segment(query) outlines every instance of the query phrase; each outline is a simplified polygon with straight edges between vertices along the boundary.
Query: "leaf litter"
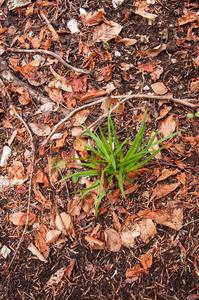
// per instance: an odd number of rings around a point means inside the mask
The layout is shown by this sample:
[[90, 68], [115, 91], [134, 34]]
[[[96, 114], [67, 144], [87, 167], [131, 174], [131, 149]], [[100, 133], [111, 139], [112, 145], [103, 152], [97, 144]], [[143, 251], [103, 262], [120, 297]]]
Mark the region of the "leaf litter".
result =
[[[4, 234], [1, 244], [1, 263], [3, 276], [19, 239], [28, 217], [28, 227], [23, 244], [15, 259], [18, 268], [11, 265], [9, 272], [10, 298], [15, 299], [20, 296], [14, 286], [17, 276], [22, 283], [24, 277], [32, 282], [31, 272], [35, 273], [34, 286], [20, 292], [32, 295], [47, 292], [50, 300], [52, 289], [55, 297], [77, 299], [77, 291], [82, 291], [78, 298], [92, 295], [114, 299], [140, 299], [141, 294], [146, 298], [160, 298], [196, 299], [198, 293], [195, 281], [198, 275], [197, 257], [198, 181], [198, 125], [197, 117], [191, 120], [185, 116], [193, 110], [156, 96], [171, 93], [182, 100], [187, 93], [190, 103], [197, 102], [198, 81], [197, 76], [197, 47], [198, 21], [197, 9], [194, 3], [183, 2], [183, 11], [176, 2], [167, 4], [170, 14], [160, 2], [136, 1], [132, 6], [122, 1], [114, 6], [108, 1], [101, 7], [88, 3], [80, 19], [76, 1], [68, 1], [70, 9], [59, 2], [38, 1], [23, 8], [17, 8], [14, 15], [5, 11], [5, 18], [10, 17], [13, 22], [2, 22], [1, 37], [7, 41], [11, 48], [49, 50], [59, 55], [59, 59], [52, 60], [47, 54], [41, 52], [42, 61], [33, 57], [33, 53], [11, 53], [2, 51], [1, 56], [8, 62], [17, 79], [14, 86], [5, 81], [0, 88], [2, 102], [1, 153], [8, 139], [11, 151], [7, 160], [1, 165], [2, 171], [0, 186], [2, 195], [1, 222]], [[120, 97], [137, 87], [141, 93], [140, 100], [128, 100], [112, 112], [120, 140], [126, 135], [135, 136], [147, 107], [149, 111], [147, 119], [147, 135], [154, 129], [159, 128], [158, 138], [164, 137], [178, 130], [182, 133], [170, 140], [158, 156], [144, 168], [127, 175], [133, 183], [125, 182], [125, 198], [112, 180], [108, 197], [104, 198], [99, 209], [100, 218], [96, 219], [94, 214], [98, 189], [94, 190], [81, 199], [76, 195], [70, 194], [92, 184], [87, 177], [81, 181], [66, 181], [59, 185], [54, 185], [59, 179], [85, 168], [78, 163], [89, 156], [78, 137], [82, 130], [81, 125], [90, 125], [107, 111], [106, 100], [110, 110], [121, 101]], [[28, 151], [32, 139], [22, 121], [14, 117], [9, 107], [11, 99], [33, 134], [33, 142], [39, 147], [33, 177], [30, 172], [33, 152], [28, 161], [24, 151]], [[42, 143], [63, 117], [60, 110], [64, 108], [69, 113], [93, 100], [93, 105], [79, 111], [57, 129], [47, 145]], [[75, 66], [83, 66], [91, 72], [88, 76], [62, 67], [60, 57]], [[30, 210], [26, 211], [28, 183], [31, 178], [33, 183]], [[15, 19], [27, 16], [29, 20], [21, 23], [20, 31], [12, 27]], [[41, 105], [39, 93], [48, 94], [48, 102]], [[172, 28], [164, 38], [164, 24], [170, 24]], [[29, 91], [36, 88], [38, 95], [36, 100]], [[142, 93], [152, 95], [153, 99], [142, 99]], [[7, 246], [11, 249], [5, 258], [2, 253]], [[106, 120], [102, 118], [98, 121], [105, 130]], [[66, 28], [71, 20], [76, 29]], [[100, 96], [105, 98], [101, 104], [96, 104]], [[141, 284], [130, 288], [137, 279]], [[26, 85], [22, 86], [18, 78], [22, 78]], [[132, 124], [136, 110], [139, 114]], [[88, 142], [86, 134], [81, 140]], [[85, 273], [87, 265], [93, 266]], [[22, 248], [25, 255], [22, 263]], [[96, 123], [91, 130], [97, 130]], [[114, 94], [119, 98], [110, 98]], [[104, 190], [107, 185], [104, 178]], [[88, 280], [79, 279], [88, 276]], [[169, 274], [166, 281], [164, 274]], [[62, 14], [65, 8], [67, 15]], [[5, 212], [8, 218], [3, 217]]]

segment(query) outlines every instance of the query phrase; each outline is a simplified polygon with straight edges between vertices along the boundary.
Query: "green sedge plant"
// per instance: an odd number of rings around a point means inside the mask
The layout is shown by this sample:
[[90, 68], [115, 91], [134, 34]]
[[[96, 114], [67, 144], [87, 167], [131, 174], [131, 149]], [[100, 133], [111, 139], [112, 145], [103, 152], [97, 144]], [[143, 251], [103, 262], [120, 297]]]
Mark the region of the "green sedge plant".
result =
[[[99, 193], [98, 191], [95, 207], [96, 217], [98, 214], [98, 210], [100, 202], [104, 196], [104, 195], [108, 193], [108, 189], [111, 181], [117, 173], [118, 185], [124, 198], [125, 195], [123, 183], [125, 179], [131, 184], [133, 184], [128, 176], [128, 172], [135, 171], [144, 165], [161, 151], [165, 145], [161, 146], [158, 150], [154, 151], [150, 149], [179, 133], [175, 133], [156, 141], [158, 131], [156, 131], [154, 135], [152, 134], [145, 140], [145, 133], [146, 125], [145, 123], [147, 112], [145, 113], [144, 118], [137, 134], [133, 142], [128, 151], [126, 151], [127, 145], [130, 141], [131, 137], [125, 138], [127, 139], [120, 144], [115, 127], [108, 110], [106, 135], [102, 130], [102, 129], [98, 123], [99, 134], [93, 132], [87, 127], [82, 125], [86, 132], [86, 133], [94, 143], [94, 148], [84, 141], [81, 141], [87, 150], [92, 152], [87, 159], [81, 159], [80, 164], [88, 170], [69, 175], [58, 182], [58, 183], [69, 178], [73, 178], [73, 183], [76, 183], [80, 177], [98, 177], [91, 186], [78, 192], [83, 192], [80, 198], [82, 198], [94, 188], [98, 187]], [[104, 192], [103, 179], [105, 175], [108, 180], [107, 187]], [[101, 165], [101, 170], [99, 173], [99, 165]]]

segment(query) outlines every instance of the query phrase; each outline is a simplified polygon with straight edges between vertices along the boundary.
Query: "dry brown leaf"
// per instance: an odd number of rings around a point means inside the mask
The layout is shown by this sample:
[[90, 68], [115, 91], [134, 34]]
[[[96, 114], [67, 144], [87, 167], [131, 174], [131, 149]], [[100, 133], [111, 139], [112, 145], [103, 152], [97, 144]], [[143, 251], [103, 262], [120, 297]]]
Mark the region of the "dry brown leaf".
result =
[[62, 91], [58, 89], [53, 88], [45, 87], [45, 91], [47, 92], [49, 96], [52, 101], [58, 104], [61, 102], [62, 103], [64, 103], [64, 99], [62, 93]]
[[0, 34], [4, 33], [7, 29], [8, 28], [3, 27], [5, 28], [0, 28]]
[[111, 210], [112, 216], [113, 216], [114, 226], [117, 231], [121, 232], [121, 225], [117, 216], [115, 212], [113, 211], [115, 210]]
[[75, 264], [76, 260], [77, 259], [71, 259], [69, 264], [66, 268], [66, 273], [68, 277], [69, 278], [70, 278]]
[[166, 49], [167, 45], [165, 44], [159, 44], [161, 45], [154, 47], [156, 48], [146, 50], [145, 52], [147, 56], [151, 57], [155, 57], [161, 52]]
[[179, 26], [185, 25], [185, 24], [197, 21], [198, 19], [198, 15], [194, 12], [186, 10], [188, 9], [183, 9], [183, 11], [184, 15], [178, 19], [178, 22]]
[[176, 230], [180, 230], [182, 228], [183, 216], [182, 209], [180, 208], [174, 208], [172, 214], [168, 215], [164, 214], [159, 216], [160, 217], [155, 218], [154, 221], [159, 224], [169, 227]]
[[167, 179], [168, 177], [173, 176], [180, 172], [180, 170], [178, 169], [176, 169], [172, 171], [168, 169], [163, 169], [162, 172], [161, 176], [157, 179], [157, 182], [159, 182], [159, 181]]
[[84, 124], [88, 117], [90, 113], [90, 111], [88, 110], [83, 110], [79, 112], [74, 115], [71, 120], [73, 126], [78, 126]]
[[165, 85], [161, 82], [157, 82], [153, 84], [151, 84], [151, 86], [152, 88], [155, 93], [159, 95], [162, 95], [166, 94], [168, 90]]
[[160, 112], [160, 114], [158, 118], [155, 119], [158, 120], [164, 118], [172, 108], [171, 106], [165, 106]]
[[[14, 225], [23, 226], [26, 224], [27, 217], [27, 213], [19, 212], [17, 212], [15, 213], [10, 216], [10, 220]], [[28, 224], [29, 226], [34, 224], [34, 223], [36, 219], [36, 215], [33, 213], [29, 213]]]
[[191, 93], [197, 93], [199, 90], [199, 80], [195, 80], [197, 81], [192, 81], [190, 84], [190, 89]]
[[124, 42], [126, 46], [127, 45], [130, 46], [131, 45], [135, 45], [133, 44], [137, 43], [137, 39], [127, 38], [123, 38], [119, 36], [117, 36], [116, 39], [117, 43], [119, 43]]
[[51, 201], [46, 199], [40, 191], [40, 189], [38, 183], [34, 183], [33, 188], [33, 190], [35, 194], [35, 199], [41, 203], [46, 207], [50, 208], [52, 206], [52, 202]]
[[62, 212], [60, 215], [61, 218], [66, 230], [68, 230], [70, 227], [72, 223], [72, 220], [70, 215], [65, 213], [66, 212]]
[[39, 169], [38, 170], [36, 174], [35, 174], [33, 178], [33, 182], [35, 182], [44, 184], [45, 187], [49, 185], [49, 181], [45, 173], [43, 172]]
[[148, 250], [145, 254], [140, 256], [140, 260], [142, 265], [145, 270], [149, 269], [151, 266], [153, 262], [153, 257], [154, 249], [149, 249], [151, 250]]
[[28, 250], [32, 252], [32, 254], [36, 256], [39, 260], [44, 262], [47, 263], [48, 262], [36, 247], [31, 243], [27, 248]]
[[[154, 146], [149, 149], [149, 151], [157, 151], [159, 148], [159, 144], [158, 144]], [[162, 159], [162, 155], [161, 152], [160, 152], [156, 154], [155, 157], [157, 159]], [[154, 138], [155, 132], [152, 132], [151, 137], [152, 140], [153, 136]], [[158, 141], [157, 135], [154, 140], [154, 143]]]
[[144, 219], [140, 221], [139, 220], [138, 224], [140, 228], [140, 236], [144, 243], [148, 243], [150, 240], [151, 239], [155, 236], [156, 232], [156, 226], [151, 219]]
[[35, 234], [35, 243], [36, 247], [40, 250], [38, 251], [45, 252], [47, 250], [47, 246], [46, 242], [43, 237], [41, 233], [39, 231], [35, 231], [34, 236]]
[[85, 25], [90, 26], [96, 25], [98, 24], [106, 18], [104, 18], [105, 12], [103, 8], [101, 8], [94, 12], [90, 12], [85, 15], [83, 14], [81, 17], [82, 21], [84, 25], [85, 27]]
[[92, 247], [97, 250], [101, 250], [105, 248], [105, 246], [104, 242], [92, 237], [87, 235], [85, 238], [86, 240], [91, 246]]
[[51, 131], [50, 127], [46, 124], [45, 124], [29, 123], [29, 125], [31, 129], [33, 132], [34, 133], [38, 136], [45, 136], [49, 135]]
[[46, 241], [46, 243], [53, 244], [55, 244], [59, 237], [61, 233], [61, 231], [57, 230], [50, 230], [49, 232], [48, 230]]
[[145, 71], [149, 73], [153, 72], [153, 71], [155, 67], [155, 65], [147, 64], [141, 64], [143, 65], [139, 65], [136, 67], [140, 70], [139, 71], [143, 72], [141, 71]]
[[137, 1], [135, 4], [136, 9], [135, 10], [135, 14], [139, 15], [150, 20], [154, 20], [157, 16], [156, 14], [153, 14], [146, 11], [145, 9], [147, 9], [148, 3], [147, 5], [147, 1]]
[[106, 243], [108, 249], [113, 252], [118, 252], [120, 250], [121, 246], [121, 240], [119, 235], [118, 232], [113, 229], [107, 228], [106, 228], [104, 232]]
[[14, 160], [13, 163], [13, 173], [15, 177], [19, 180], [24, 180], [26, 176], [25, 176], [23, 164], [19, 161]]
[[51, 275], [50, 279], [45, 283], [49, 286], [53, 286], [51, 285], [58, 284], [60, 282], [64, 275], [66, 268], [64, 267], [62, 268], [57, 271], [52, 275]]
[[137, 264], [131, 269], [127, 269], [126, 273], [126, 277], [137, 277], [143, 274], [143, 273], [145, 274], [149, 274], [149, 271], [144, 269], [145, 268], [140, 268], [142, 267], [138, 264]]
[[177, 183], [169, 184], [158, 184], [156, 188], [153, 191], [150, 201], [156, 197], [156, 199], [159, 199], [165, 196], [175, 190], [175, 189], [179, 187], [180, 183], [178, 181]]
[[[107, 98], [105, 98], [107, 99], [103, 101], [101, 105], [101, 108], [104, 114], [107, 113], [107, 105], [108, 103], [109, 110], [110, 110], [120, 102], [118, 99], [109, 97]], [[113, 113], [119, 112], [123, 112], [124, 110], [124, 104], [123, 102], [120, 106], [115, 109], [114, 109]]]
[[124, 246], [127, 247], [133, 248], [135, 243], [135, 238], [140, 235], [140, 228], [138, 224], [136, 223], [132, 225], [130, 224], [129, 226], [125, 226], [125, 230], [122, 231], [120, 237], [121, 235], [121, 241]]
[[81, 211], [82, 205], [83, 204], [81, 199], [80, 201], [77, 196], [74, 196], [74, 198], [70, 200], [69, 200], [67, 209], [68, 213], [72, 216], [79, 216]]
[[154, 219], [160, 216], [164, 215], [168, 216], [168, 215], [165, 211], [158, 209], [160, 210], [156, 210], [152, 211], [151, 210], [147, 208], [147, 209], [139, 211], [137, 215], [140, 217], [151, 219]]
[[92, 91], [91, 91], [87, 93], [83, 96], [81, 97], [80, 101], [84, 101], [92, 98], [100, 97], [108, 93], [107, 92], [106, 90], [94, 90]]
[[60, 213], [56, 213], [55, 223], [57, 227], [58, 230], [62, 232], [66, 233], [65, 227], [62, 221], [62, 219], [60, 215], [58, 214]]
[[112, 21], [110, 22], [111, 26], [104, 23], [96, 27], [93, 33], [93, 43], [100, 42], [105, 42], [117, 37], [117, 36], [120, 32], [122, 30], [122, 26]]
[[35, 70], [36, 71], [32, 71], [28, 72], [28, 76], [27, 79], [30, 84], [34, 86], [39, 86], [45, 83], [46, 81], [46, 80], [41, 72], [39, 72]]
[[186, 174], [184, 173], [182, 173], [177, 176], [176, 177], [184, 186], [186, 182]]
[[163, 68], [159, 65], [157, 65], [155, 69], [154, 68], [153, 72], [150, 73], [150, 75], [153, 81], [157, 81], [162, 73], [163, 73]]
[[53, 70], [52, 66], [50, 66], [50, 69], [56, 80], [51, 81], [48, 85], [49, 88], [52, 88], [61, 89], [67, 92], [72, 92], [73, 90], [71, 84], [66, 78], [60, 75]]
[[165, 137], [172, 134], [175, 130], [176, 126], [176, 122], [173, 116], [174, 115], [170, 115], [168, 118], [161, 122], [159, 133], [160, 134], [162, 134], [164, 138]]

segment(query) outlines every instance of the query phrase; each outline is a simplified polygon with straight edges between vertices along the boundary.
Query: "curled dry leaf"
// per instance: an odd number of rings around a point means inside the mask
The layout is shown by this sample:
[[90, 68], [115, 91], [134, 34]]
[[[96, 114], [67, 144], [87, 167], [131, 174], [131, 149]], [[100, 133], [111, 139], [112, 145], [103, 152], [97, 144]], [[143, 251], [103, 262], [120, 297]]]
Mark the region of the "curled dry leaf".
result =
[[46, 80], [41, 72], [39, 72], [35, 70], [36, 71], [32, 71], [28, 72], [28, 76], [27, 79], [30, 84], [34, 86], [39, 86], [45, 83], [46, 81]]
[[[109, 97], [107, 98], [102, 102], [101, 107], [102, 110], [104, 114], [107, 113], [107, 105], [108, 103], [109, 110], [110, 110], [120, 102], [118, 99]], [[124, 111], [124, 103], [122, 103], [122, 104], [117, 107], [119, 108], [114, 109], [113, 113], [122, 112]]]
[[41, 183], [44, 184], [45, 187], [49, 185], [49, 181], [45, 173], [43, 172], [39, 169], [38, 170], [36, 174], [35, 174], [33, 178], [33, 182], [37, 183]]
[[194, 12], [186, 10], [188, 9], [183, 9], [183, 11], [184, 15], [178, 19], [178, 22], [179, 26], [185, 25], [185, 24], [197, 21], [198, 19], [198, 15]]
[[137, 264], [131, 269], [127, 269], [126, 273], [126, 277], [136, 277], [140, 276], [144, 273], [145, 274], [149, 274], [149, 271], [144, 269], [145, 268], [140, 268], [142, 267], [138, 264]]
[[177, 183], [169, 184], [158, 184], [157, 186], [154, 190], [151, 197], [150, 201], [156, 197], [156, 199], [159, 199], [165, 196], [173, 191], [177, 188], [178, 188], [180, 184], [178, 181]]
[[36, 256], [39, 260], [44, 262], [47, 263], [47, 261], [37, 248], [31, 243], [28, 247], [27, 249], [32, 252], [32, 254]]
[[34, 133], [38, 136], [45, 136], [49, 135], [51, 131], [50, 127], [46, 124], [45, 124], [29, 123], [29, 125], [31, 129], [33, 132]]
[[100, 250], [105, 249], [105, 245], [104, 242], [97, 239], [93, 237], [87, 235], [85, 238], [86, 240], [91, 246], [92, 247], [97, 250]]
[[66, 212], [62, 212], [60, 215], [61, 218], [66, 230], [68, 230], [70, 227], [72, 223], [72, 220], [70, 215], [65, 213]]
[[162, 73], [163, 73], [163, 68], [159, 65], [157, 65], [155, 69], [154, 68], [153, 72], [150, 73], [150, 75], [153, 81], [157, 81]]
[[70, 278], [75, 264], [76, 260], [77, 259], [71, 259], [69, 264], [66, 268], [66, 273], [68, 277], [69, 278]]
[[168, 118], [161, 122], [159, 133], [160, 134], [162, 134], [164, 138], [165, 137], [172, 134], [175, 130], [176, 126], [176, 122], [173, 116], [174, 115], [170, 115]]
[[84, 25], [91, 26], [99, 24], [100, 22], [105, 20], [104, 16], [105, 14], [105, 12], [103, 8], [101, 8], [94, 12], [90, 12], [87, 14], [86, 15], [84, 14], [81, 15], [81, 18]]
[[15, 177], [19, 180], [24, 180], [26, 176], [25, 176], [23, 164], [19, 161], [14, 160], [13, 163], [13, 172]]
[[111, 20], [110, 25], [108, 25], [104, 23], [96, 27], [96, 28], [93, 33], [93, 43], [100, 42], [106, 42], [112, 39], [117, 37], [117, 36], [120, 32], [122, 30], [122, 26], [112, 21]]
[[55, 222], [57, 227], [59, 231], [64, 232], [65, 232], [65, 227], [62, 221], [62, 220], [61, 216], [57, 213], [56, 215]]
[[51, 275], [50, 279], [45, 283], [49, 286], [53, 286], [51, 285], [58, 284], [60, 282], [64, 275], [66, 268], [64, 267], [62, 268], [57, 271], [52, 275]]
[[155, 236], [156, 232], [156, 226], [151, 219], [144, 219], [140, 221], [139, 220], [138, 224], [140, 228], [140, 236], [144, 243], [148, 243], [150, 240], [151, 239]]
[[153, 220], [157, 223], [171, 228], [175, 230], [180, 230], [182, 228], [183, 216], [182, 209], [180, 208], [174, 208], [171, 215], [171, 212], [170, 215], [166, 214], [160, 215], [156, 218]]
[[145, 8], [146, 10], [148, 5], [147, 1], [137, 1], [135, 4], [136, 9], [135, 10], [135, 14], [139, 15], [150, 20], [154, 20], [157, 16], [156, 14], [153, 14], [146, 11]]
[[106, 244], [108, 249], [113, 252], [118, 252], [120, 250], [121, 246], [121, 242], [120, 235], [113, 229], [106, 228], [104, 232], [105, 236]]
[[67, 209], [69, 214], [72, 216], [79, 216], [81, 211], [82, 205], [83, 204], [82, 200], [79, 200], [77, 196], [74, 196], [74, 198], [70, 200], [69, 200]]
[[117, 216], [115, 212], [113, 210], [111, 211], [113, 218], [114, 223], [114, 227], [115, 227], [117, 231], [121, 232], [121, 225]]
[[52, 206], [52, 202], [51, 201], [46, 199], [40, 191], [39, 185], [38, 183], [34, 183], [33, 188], [33, 190], [35, 194], [35, 199], [41, 203], [46, 207], [50, 208]]
[[47, 246], [46, 242], [42, 236], [42, 235], [39, 231], [35, 231], [34, 236], [35, 234], [35, 243], [36, 247], [40, 250], [38, 251], [45, 252], [47, 250]]
[[64, 77], [60, 75], [53, 70], [52, 66], [50, 66], [50, 69], [56, 80], [51, 81], [48, 85], [49, 88], [52, 88], [61, 89], [67, 92], [73, 92], [72, 87], [68, 80]]
[[[158, 144], [154, 146], [149, 149], [149, 151], [155, 151], [159, 149], [159, 144]], [[155, 156], [156, 159], [162, 159], [162, 155], [160, 151], [159, 154], [158, 152]], [[151, 137], [152, 139], [155, 134], [155, 132], [152, 132]], [[158, 141], [157, 137], [155, 137], [154, 142], [154, 143]]]
[[164, 118], [172, 108], [171, 106], [165, 106], [160, 112], [160, 114], [158, 118], [155, 119], [158, 120]]
[[50, 230], [49, 232], [48, 230], [46, 241], [46, 243], [51, 244], [55, 244], [59, 237], [61, 233], [61, 231], [57, 230]]
[[[27, 213], [19, 212], [17, 212], [15, 213], [10, 216], [10, 220], [14, 225], [23, 226], [26, 224], [27, 217]], [[34, 223], [36, 219], [36, 215], [33, 213], [29, 213], [28, 224], [29, 226], [33, 224]]]
[[153, 262], [153, 257], [154, 249], [149, 249], [151, 250], [148, 250], [145, 254], [140, 256], [140, 260], [142, 265], [145, 270], [149, 269], [151, 266]]
[[127, 247], [133, 248], [135, 243], [135, 238], [140, 235], [140, 228], [138, 224], [136, 223], [131, 226], [131, 225], [126, 228], [126, 230], [123, 230], [121, 233], [121, 241], [124, 246]]
[[64, 99], [62, 93], [62, 91], [58, 89], [54, 88], [45, 87], [45, 91], [47, 92], [49, 96], [52, 101], [58, 104], [61, 102], [62, 103], [64, 103]]
[[173, 176], [180, 172], [180, 170], [178, 169], [176, 169], [172, 171], [168, 169], [163, 169], [161, 176], [157, 179], [157, 182], [163, 180], [167, 179], [168, 177]]
[[153, 84], [151, 84], [151, 87], [155, 93], [159, 95], [163, 95], [167, 93], [168, 90], [165, 85], [161, 82], [157, 82]]
[[75, 114], [73, 118], [71, 120], [73, 126], [78, 126], [84, 124], [88, 117], [90, 113], [90, 111], [88, 110], [83, 110]]
[[137, 39], [123, 38], [119, 36], [117, 36], [116, 39], [117, 43], [118, 43], [124, 42], [125, 44], [126, 45], [130, 45], [128, 46], [133, 45], [136, 43], [137, 43]]
[[166, 49], [167, 45], [165, 44], [159, 44], [161, 45], [154, 47], [156, 48], [146, 50], [146, 52], [145, 52], [147, 56], [151, 57], [155, 57], [161, 52]]
[[81, 97], [80, 101], [84, 101], [92, 98], [100, 97], [108, 93], [106, 92], [108, 91], [102, 90], [94, 90], [92, 91], [91, 91], [87, 93], [83, 96]]

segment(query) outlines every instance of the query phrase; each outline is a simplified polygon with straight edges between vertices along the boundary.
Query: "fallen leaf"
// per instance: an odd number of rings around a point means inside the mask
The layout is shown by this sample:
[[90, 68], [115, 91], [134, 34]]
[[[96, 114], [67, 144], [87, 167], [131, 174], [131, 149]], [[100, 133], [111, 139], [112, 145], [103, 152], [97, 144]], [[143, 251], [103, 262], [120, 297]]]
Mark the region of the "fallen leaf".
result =
[[70, 82], [64, 77], [60, 75], [53, 70], [52, 66], [50, 66], [50, 69], [56, 80], [54, 80], [50, 82], [49, 81], [48, 87], [51, 88], [61, 89], [67, 92], [72, 92], [73, 90]]
[[46, 243], [53, 244], [55, 244], [59, 237], [61, 233], [61, 231], [57, 230], [50, 230], [49, 232], [48, 230], [46, 241]]
[[88, 117], [90, 113], [90, 111], [88, 110], [83, 110], [77, 113], [72, 117], [71, 122], [73, 126], [78, 126], [84, 124]]
[[91, 246], [92, 247], [97, 250], [101, 250], [105, 248], [105, 246], [104, 242], [97, 239], [93, 237], [87, 235], [85, 238], [85, 239]]
[[79, 216], [81, 211], [82, 205], [83, 204], [81, 199], [80, 201], [79, 199], [76, 195], [74, 198], [68, 201], [68, 205], [67, 209], [68, 213], [72, 216]]
[[183, 9], [183, 11], [184, 15], [178, 19], [178, 22], [179, 26], [185, 25], [185, 24], [197, 21], [198, 19], [198, 15], [194, 12], [186, 10], [188, 9]]
[[[159, 148], [159, 144], [158, 144], [154, 146], [150, 148], [149, 147], [149, 151], [157, 151]], [[160, 151], [159, 154], [158, 152], [155, 156], [156, 159], [162, 159], [162, 155]], [[155, 134], [155, 132], [152, 132], [151, 136], [151, 140], [154, 136]], [[156, 136], [153, 143], [157, 142], [158, 141], [157, 136]]]
[[161, 122], [159, 133], [160, 134], [162, 134], [164, 138], [165, 137], [172, 134], [175, 130], [176, 126], [176, 122], [173, 116], [174, 115], [170, 115], [168, 118]]
[[[10, 216], [10, 220], [14, 225], [23, 226], [26, 224], [27, 217], [27, 213], [19, 212], [17, 212], [15, 213]], [[33, 213], [29, 213], [28, 224], [29, 226], [34, 224], [34, 223], [36, 219], [36, 215]]]
[[49, 286], [53, 286], [51, 285], [58, 284], [60, 282], [64, 275], [66, 268], [64, 267], [62, 268], [57, 271], [52, 275], [51, 275], [50, 279], [45, 283]]
[[155, 67], [155, 65], [148, 64], [144, 64], [142, 65], [138, 65], [137, 69], [138, 67], [139, 71], [143, 72], [141, 71], [145, 71], [149, 73], [153, 72], [153, 71]]
[[72, 273], [76, 260], [77, 259], [71, 259], [69, 264], [66, 268], [66, 273], [69, 279], [70, 279]]
[[36, 71], [32, 71], [28, 72], [28, 74], [27, 79], [30, 84], [34, 86], [39, 86], [45, 83], [46, 81], [46, 80], [41, 72], [39, 72], [35, 70]]
[[176, 177], [184, 186], [186, 182], [186, 174], [184, 173], [182, 173], [177, 176]]
[[112, 39], [117, 37], [117, 36], [120, 32], [122, 30], [122, 26], [112, 21], [110, 22], [111, 26], [104, 23], [96, 27], [93, 33], [93, 44], [97, 42], [106, 42]]
[[43, 172], [39, 169], [36, 174], [35, 174], [33, 178], [33, 182], [37, 183], [41, 183], [44, 184], [45, 187], [49, 185], [49, 181], [45, 173]]
[[66, 212], [62, 212], [60, 215], [61, 218], [66, 230], [68, 230], [70, 227], [72, 223], [72, 220], [70, 215], [65, 213]]
[[31, 129], [33, 132], [34, 133], [38, 136], [45, 136], [49, 135], [51, 131], [50, 127], [46, 124], [45, 124], [29, 123], [29, 125]]
[[145, 274], [149, 274], [149, 271], [144, 269], [145, 268], [140, 268], [142, 267], [138, 264], [137, 264], [131, 269], [127, 269], [126, 273], [126, 277], [137, 277], [143, 274], [143, 273]]
[[157, 81], [162, 73], [163, 73], [163, 68], [159, 65], [157, 65], [155, 69], [150, 73], [150, 75], [153, 81]]
[[161, 95], [165, 95], [163, 94], [167, 93], [168, 90], [165, 85], [161, 82], [157, 82], [152, 84], [151, 83], [151, 87], [156, 94]]
[[175, 190], [175, 189], [179, 187], [180, 183], [178, 181], [177, 183], [169, 184], [158, 184], [156, 188], [153, 191], [150, 201], [156, 197], [156, 199], [159, 199], [165, 196]]
[[176, 169], [172, 171], [168, 169], [163, 169], [162, 172], [161, 176], [157, 179], [157, 182], [164, 180], [171, 176], [173, 176], [180, 172], [180, 170], [178, 169]]
[[117, 216], [115, 212], [113, 211], [115, 210], [111, 210], [112, 216], [113, 216], [114, 226], [117, 231], [121, 232], [121, 225]]
[[106, 243], [108, 249], [113, 252], [118, 252], [120, 250], [121, 246], [121, 240], [119, 235], [118, 232], [113, 229], [107, 228], [106, 228], [104, 232]]
[[82, 21], [84, 25], [85, 27], [85, 25], [90, 26], [96, 25], [98, 24], [106, 18], [104, 18], [105, 12], [103, 8], [101, 8], [94, 12], [90, 12], [85, 15], [86, 14], [82, 14], [81, 17]]
[[84, 101], [92, 98], [100, 97], [108, 93], [107, 92], [106, 90], [94, 90], [92, 91], [91, 91], [87, 93], [83, 96], [81, 97], [80, 101]]
[[136, 223], [134, 223], [134, 224], [130, 222], [129, 224], [125, 225], [124, 229], [121, 233], [121, 241], [124, 246], [127, 247], [133, 248], [135, 243], [135, 238], [140, 235], [140, 228], [138, 224]]
[[[104, 114], [107, 113], [107, 105], [108, 103], [109, 110], [114, 109], [112, 108], [121, 102], [116, 98], [113, 98], [109, 97], [104, 100], [103, 101], [101, 105], [101, 108]], [[117, 108], [113, 110], [113, 113], [122, 112], [124, 111], [124, 103], [122, 103], [122, 104], [117, 107]]]
[[192, 81], [190, 84], [190, 89], [191, 93], [195, 93], [194, 94], [198, 92], [199, 90], [199, 80], [195, 80], [197, 81]]
[[148, 250], [145, 254], [140, 256], [140, 260], [142, 265], [145, 270], [148, 270], [151, 266], [153, 262], [153, 255], [154, 249], [149, 249], [151, 250]]
[[117, 43], [119, 43], [124, 42], [126, 46], [127, 45], [130, 46], [136, 44], [137, 43], [137, 39], [127, 38], [122, 38], [119, 36], [117, 36], [116, 39]]
[[39, 231], [35, 231], [34, 236], [35, 234], [35, 243], [36, 247], [40, 250], [38, 251], [45, 252], [47, 250], [47, 246], [46, 242], [43, 237], [41, 233]]
[[157, 16], [156, 14], [152, 14], [146, 11], [148, 5], [147, 1], [137, 1], [135, 4], [136, 10], [135, 8], [135, 12], [134, 10], [135, 14], [139, 15], [145, 18], [152, 20], [154, 20]]
[[33, 188], [33, 190], [35, 194], [35, 199], [41, 203], [46, 207], [50, 208], [52, 206], [52, 202], [51, 201], [46, 199], [40, 191], [39, 185], [38, 183], [34, 183]]
[[183, 216], [182, 209], [180, 208], [174, 208], [172, 214], [168, 215], [164, 214], [159, 216], [160, 217], [155, 218], [154, 221], [159, 224], [169, 227], [175, 230], [180, 230], [182, 228]]
[[145, 52], [147, 56], [151, 57], [155, 57], [161, 52], [166, 49], [167, 45], [165, 44], [159, 44], [161, 45], [154, 47], [156, 48], [146, 50]]
[[64, 103], [64, 99], [62, 93], [62, 91], [58, 89], [54, 88], [45, 87], [45, 91], [47, 92], [49, 96], [52, 101], [58, 104], [60, 103]]
[[47, 263], [48, 262], [36, 247], [31, 243], [27, 248], [28, 250], [32, 252], [32, 254], [36, 256], [39, 260], [44, 262]]
[[140, 221], [139, 220], [138, 224], [140, 228], [140, 236], [144, 243], [148, 243], [150, 240], [151, 239], [155, 236], [156, 232], [156, 226], [151, 219], [144, 219]]
[[16, 178], [16, 179], [20, 180], [24, 180], [26, 176], [25, 176], [23, 164], [19, 161], [14, 160], [13, 163], [13, 171], [14, 175]]
[[164, 118], [172, 108], [171, 106], [165, 106], [160, 112], [160, 114], [158, 118], [155, 119], [158, 120]]

